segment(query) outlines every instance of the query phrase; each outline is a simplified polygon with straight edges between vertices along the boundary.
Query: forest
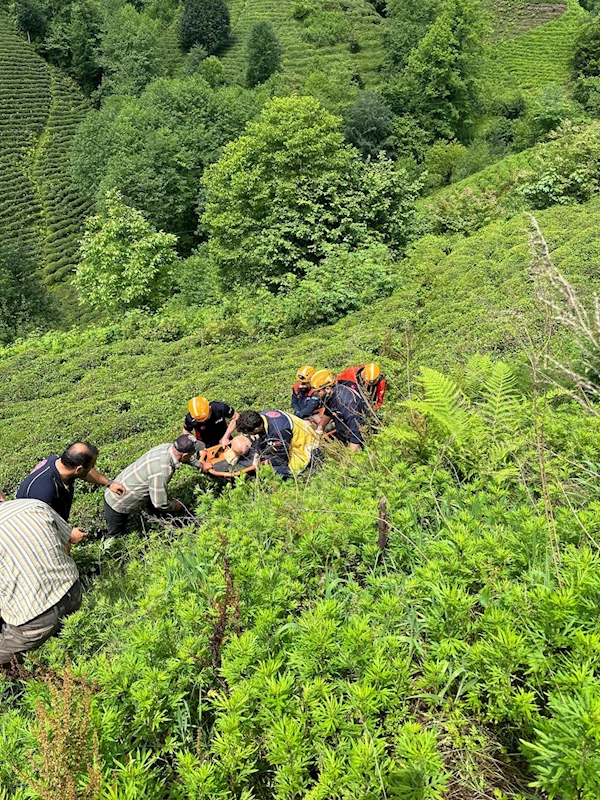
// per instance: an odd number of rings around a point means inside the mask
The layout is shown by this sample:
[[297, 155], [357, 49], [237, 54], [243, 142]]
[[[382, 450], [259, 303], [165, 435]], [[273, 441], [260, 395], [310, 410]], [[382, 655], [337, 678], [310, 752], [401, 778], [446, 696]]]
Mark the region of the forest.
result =
[[290, 394], [300, 364], [339, 373], [349, 365], [378, 362], [388, 384], [379, 424], [359, 453], [327, 440], [320, 469], [284, 482], [267, 464], [253, 477], [222, 483], [187, 467], [176, 472], [168, 491], [190, 511], [182, 520], [142, 517], [126, 536], [108, 537], [99, 487], [77, 480], [71, 522], [89, 534], [72, 552], [83, 589], [83, 604], [52, 638], [18, 665], [0, 667], [0, 800], [598, 800], [600, 786], [600, 4], [589, 0], [0, 0], [0, 488], [10, 504], [22, 480], [39, 461], [81, 439], [99, 447], [98, 470], [112, 478], [148, 450], [179, 437], [190, 398], [199, 395], [242, 409], [290, 409]]

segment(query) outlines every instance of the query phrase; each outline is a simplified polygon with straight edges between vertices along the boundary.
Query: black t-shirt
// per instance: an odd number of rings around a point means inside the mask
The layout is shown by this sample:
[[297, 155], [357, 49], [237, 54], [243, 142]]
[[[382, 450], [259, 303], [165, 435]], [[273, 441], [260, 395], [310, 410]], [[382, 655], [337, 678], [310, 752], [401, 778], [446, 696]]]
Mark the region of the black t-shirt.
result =
[[37, 499], [48, 504], [64, 519], [68, 521], [73, 500], [74, 486], [74, 479], [65, 484], [56, 467], [56, 462], [60, 456], [54, 455], [42, 460], [21, 483], [16, 494], [16, 499]]
[[193, 434], [208, 447], [214, 446], [218, 444], [225, 434], [228, 426], [228, 420], [232, 418], [235, 412], [233, 408], [225, 403], [217, 401], [210, 402], [211, 415], [209, 419], [203, 422], [195, 421], [189, 413], [185, 416], [184, 429]]

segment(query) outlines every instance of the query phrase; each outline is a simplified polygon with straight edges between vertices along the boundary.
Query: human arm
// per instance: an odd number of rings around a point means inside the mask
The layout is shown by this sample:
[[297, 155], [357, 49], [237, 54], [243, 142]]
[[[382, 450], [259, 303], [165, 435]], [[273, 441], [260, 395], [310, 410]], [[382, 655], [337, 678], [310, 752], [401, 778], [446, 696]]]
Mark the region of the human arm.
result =
[[84, 478], [85, 481], [103, 487], [108, 488], [117, 495], [122, 496], [126, 493], [126, 487], [122, 484], [114, 481], [108, 478], [99, 472], [93, 467]]
[[228, 446], [231, 440], [231, 436], [236, 429], [237, 421], [239, 417], [239, 413], [231, 409], [234, 412], [224, 435], [220, 441], [220, 444], [224, 447]]
[[333, 419], [333, 417], [329, 415], [324, 411], [316, 428], [316, 434], [322, 434], [327, 426]]
[[0, 502], [4, 502], [6, 501], [6, 497], [2, 491], [0, 491]]

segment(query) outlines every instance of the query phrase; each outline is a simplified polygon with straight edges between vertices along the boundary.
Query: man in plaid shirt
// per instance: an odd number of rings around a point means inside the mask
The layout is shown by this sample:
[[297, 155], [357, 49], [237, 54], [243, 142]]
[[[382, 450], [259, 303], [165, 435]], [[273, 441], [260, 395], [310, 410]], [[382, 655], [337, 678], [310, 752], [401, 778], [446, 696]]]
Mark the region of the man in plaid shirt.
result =
[[104, 496], [104, 508], [109, 537], [125, 534], [129, 517], [132, 513], [146, 509], [151, 513], [163, 514], [168, 512], [178, 514], [184, 509], [183, 505], [178, 499], [168, 500], [167, 487], [175, 472], [182, 463], [200, 466], [195, 454], [195, 442], [189, 435], [182, 435], [172, 444], [161, 444], [148, 451], [135, 462], [124, 469], [115, 480], [126, 488], [125, 494], [119, 496], [107, 490]]

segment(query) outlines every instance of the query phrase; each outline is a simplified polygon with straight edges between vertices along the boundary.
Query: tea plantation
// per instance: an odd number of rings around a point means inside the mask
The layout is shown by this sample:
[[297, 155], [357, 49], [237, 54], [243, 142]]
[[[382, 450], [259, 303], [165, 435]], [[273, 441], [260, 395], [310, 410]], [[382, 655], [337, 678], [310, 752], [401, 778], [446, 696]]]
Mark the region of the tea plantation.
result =
[[[596, 49], [600, 33], [593, 6], [477, 0], [293, 0], [81, 0], [0, 2], [0, 489], [11, 501], [20, 482], [39, 460], [79, 439], [99, 446], [98, 470], [112, 478], [150, 448], [179, 437], [189, 398], [200, 394], [245, 409], [289, 408], [291, 388], [301, 363], [338, 372], [352, 363], [379, 362], [389, 384], [381, 415], [359, 453], [327, 440], [317, 467], [285, 482], [266, 464], [255, 478], [225, 485], [183, 464], [168, 489], [189, 511], [182, 519], [140, 516], [125, 537], [108, 538], [100, 489], [77, 480], [70, 522], [89, 533], [72, 551], [84, 590], [83, 604], [42, 647], [0, 672], [0, 800], [596, 800], [600, 795], [600, 316], [600, 133]], [[279, 37], [282, 64], [248, 51], [249, 36], [264, 21], [265, 52]], [[0, 615], [11, 577], [0, 558]], [[250, 65], [261, 80], [246, 80]]]

